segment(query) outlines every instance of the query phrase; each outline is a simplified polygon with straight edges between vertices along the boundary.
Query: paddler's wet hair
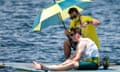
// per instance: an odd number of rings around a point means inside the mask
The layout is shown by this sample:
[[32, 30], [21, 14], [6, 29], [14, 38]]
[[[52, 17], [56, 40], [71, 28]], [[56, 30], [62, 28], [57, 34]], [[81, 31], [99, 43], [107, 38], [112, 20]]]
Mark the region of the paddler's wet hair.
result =
[[72, 7], [74, 8], [70, 8], [68, 12], [70, 14], [74, 12], [78, 13], [80, 12], [76, 9], [78, 8], [76, 8]]
[[74, 34], [78, 33], [78, 34], [82, 35], [82, 30], [79, 28], [72, 28], [71, 30]]

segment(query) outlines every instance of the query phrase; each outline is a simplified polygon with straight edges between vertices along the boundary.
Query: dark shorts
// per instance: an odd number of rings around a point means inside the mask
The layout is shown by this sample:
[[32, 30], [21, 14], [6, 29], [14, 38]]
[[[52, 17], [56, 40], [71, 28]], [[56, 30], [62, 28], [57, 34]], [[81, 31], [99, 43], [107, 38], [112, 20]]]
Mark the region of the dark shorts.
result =
[[97, 70], [98, 69], [98, 65], [96, 63], [92, 62], [79, 62], [79, 68], [78, 66], [77, 70]]

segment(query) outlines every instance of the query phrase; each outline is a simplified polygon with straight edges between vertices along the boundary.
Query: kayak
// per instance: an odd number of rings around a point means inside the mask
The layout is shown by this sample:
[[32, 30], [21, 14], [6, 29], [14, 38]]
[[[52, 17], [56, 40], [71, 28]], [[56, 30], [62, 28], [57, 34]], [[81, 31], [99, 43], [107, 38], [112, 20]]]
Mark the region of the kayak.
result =
[[[13, 68], [17, 70], [25, 71], [38, 72], [44, 72], [44, 70], [38, 70], [34, 68], [32, 63], [25, 63], [11, 62], [5, 62], [7, 63], [0, 62], [0, 68], [8, 67], [9, 68]], [[112, 64], [110, 64], [110, 67], [106, 70], [105, 70], [101, 67], [97, 70], [86, 70], [82, 71], [78, 70], [74, 70], [64, 71], [65, 72], [75, 72], [73, 71], [78, 72], [80, 72], [78, 71], [83, 72], [102, 72], [100, 71], [105, 72], [120, 72], [120, 65]], [[50, 72], [52, 71], [48, 71], [46, 72]]]

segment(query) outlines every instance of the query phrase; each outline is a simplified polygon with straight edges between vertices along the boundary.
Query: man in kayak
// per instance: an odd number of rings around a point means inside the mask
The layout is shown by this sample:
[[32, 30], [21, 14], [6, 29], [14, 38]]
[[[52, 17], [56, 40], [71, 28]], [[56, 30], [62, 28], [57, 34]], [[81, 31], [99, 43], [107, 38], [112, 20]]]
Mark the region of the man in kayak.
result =
[[[73, 41], [78, 42], [76, 49], [74, 54], [64, 62], [60, 64], [56, 65], [48, 65], [38, 64], [37, 62], [33, 62], [33, 64], [36, 69], [45, 70], [49, 70], [60, 71], [72, 69], [87, 70], [87, 69], [90, 70], [94, 70], [98, 69], [99, 63], [99, 52], [97, 47], [95, 43], [95, 42], [88, 38], [83, 38], [81, 34], [82, 34], [81, 31], [82, 30], [79, 30], [75, 29], [74, 32], [72, 32], [70, 37]], [[81, 61], [81, 59], [83, 60], [85, 61]]]
[[100, 23], [98, 20], [93, 18], [89, 16], [84, 16], [80, 14], [76, 8], [70, 8], [68, 13], [69, 13], [71, 19], [70, 26], [70, 30], [65, 30], [65, 33], [68, 38], [68, 40], [65, 40], [64, 43], [64, 51], [65, 57], [67, 60], [70, 56], [71, 52], [71, 48], [76, 49], [77, 42], [71, 41], [71, 39], [69, 37], [70, 33], [72, 30], [73, 29], [78, 28], [82, 28], [82, 36], [88, 38], [89, 38], [94, 41], [97, 46], [98, 50], [100, 48], [100, 44], [99, 39], [96, 32], [95, 26], [98, 26]]

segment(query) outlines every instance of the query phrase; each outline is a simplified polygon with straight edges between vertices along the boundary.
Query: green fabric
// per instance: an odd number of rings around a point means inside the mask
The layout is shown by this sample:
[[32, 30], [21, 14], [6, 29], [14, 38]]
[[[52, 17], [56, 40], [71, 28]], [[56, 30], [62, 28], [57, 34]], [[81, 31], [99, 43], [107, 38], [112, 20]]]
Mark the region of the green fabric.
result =
[[78, 69], [81, 70], [97, 70], [99, 65], [100, 60], [99, 57], [93, 57], [88, 59], [84, 62], [79, 61], [79, 65]]
[[98, 69], [98, 65], [96, 63], [92, 62], [79, 62], [79, 65], [78, 70], [97, 70]]

